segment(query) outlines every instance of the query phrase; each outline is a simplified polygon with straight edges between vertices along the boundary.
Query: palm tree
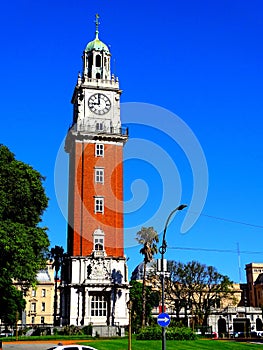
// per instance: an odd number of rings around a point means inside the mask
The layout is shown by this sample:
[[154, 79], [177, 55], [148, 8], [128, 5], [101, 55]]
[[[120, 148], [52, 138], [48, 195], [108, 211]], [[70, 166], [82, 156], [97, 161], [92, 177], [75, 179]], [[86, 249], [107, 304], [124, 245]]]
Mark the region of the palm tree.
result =
[[154, 229], [153, 227], [142, 227], [140, 231], [137, 232], [137, 235], [136, 240], [137, 240], [139, 244], [143, 245], [144, 246], [140, 249], [140, 253], [144, 255], [144, 262], [143, 277], [142, 300], [142, 327], [144, 327], [146, 323], [146, 271], [147, 263], [151, 262], [153, 259], [154, 254], [158, 253], [158, 249], [156, 243], [160, 242], [159, 241], [159, 238], [157, 233]]
[[52, 265], [55, 269], [55, 286], [54, 305], [54, 325], [57, 325], [57, 315], [58, 287], [58, 273], [61, 267], [64, 254], [64, 250], [63, 247], [59, 246], [56, 245], [54, 248], [51, 248], [50, 255], [53, 261], [53, 263]]

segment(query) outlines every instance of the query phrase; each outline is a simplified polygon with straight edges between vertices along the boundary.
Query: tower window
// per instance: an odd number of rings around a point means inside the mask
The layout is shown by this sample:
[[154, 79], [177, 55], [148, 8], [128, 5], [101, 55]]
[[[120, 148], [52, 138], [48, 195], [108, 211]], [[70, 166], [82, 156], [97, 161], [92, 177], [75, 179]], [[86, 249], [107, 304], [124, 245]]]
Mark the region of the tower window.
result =
[[95, 200], [95, 213], [104, 213], [104, 198], [102, 197], [96, 197]]
[[41, 297], [42, 295], [42, 297], [46, 297], [46, 289], [42, 289]]
[[90, 70], [93, 64], [93, 56], [91, 55], [89, 56], [88, 57], [88, 66]]
[[94, 250], [97, 251], [103, 251], [104, 249], [104, 238], [95, 238], [94, 241]]
[[96, 131], [102, 131], [103, 129], [103, 123], [99, 122], [97, 123], [96, 124]]
[[94, 251], [104, 251], [104, 232], [100, 229], [96, 229], [93, 234]]
[[101, 56], [100, 55], [96, 55], [96, 67], [101, 67]]
[[41, 319], [41, 324], [44, 324], [45, 322], [45, 317], [42, 316]]
[[104, 295], [93, 295], [91, 299], [91, 316], [106, 316], [107, 314], [107, 301], [104, 299], [106, 299]]
[[96, 144], [95, 147], [95, 155], [99, 157], [103, 157], [104, 155], [104, 144]]
[[92, 72], [93, 58], [93, 56], [91, 55], [89, 56], [88, 57], [88, 77], [91, 78]]
[[98, 183], [104, 183], [104, 169], [102, 168], [95, 168], [95, 182]]
[[100, 79], [101, 77], [100, 73], [96, 73], [96, 79]]

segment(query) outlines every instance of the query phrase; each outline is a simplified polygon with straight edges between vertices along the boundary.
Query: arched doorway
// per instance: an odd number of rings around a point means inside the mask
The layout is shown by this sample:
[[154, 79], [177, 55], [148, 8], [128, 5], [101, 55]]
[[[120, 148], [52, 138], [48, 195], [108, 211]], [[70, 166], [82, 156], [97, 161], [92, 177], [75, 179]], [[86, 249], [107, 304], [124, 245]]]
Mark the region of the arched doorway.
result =
[[218, 333], [219, 337], [224, 337], [224, 336], [226, 333], [227, 332], [226, 327], [226, 320], [220, 316], [219, 320], [218, 321]]
[[256, 331], [262, 331], [263, 329], [263, 325], [262, 320], [258, 317], [256, 320]]

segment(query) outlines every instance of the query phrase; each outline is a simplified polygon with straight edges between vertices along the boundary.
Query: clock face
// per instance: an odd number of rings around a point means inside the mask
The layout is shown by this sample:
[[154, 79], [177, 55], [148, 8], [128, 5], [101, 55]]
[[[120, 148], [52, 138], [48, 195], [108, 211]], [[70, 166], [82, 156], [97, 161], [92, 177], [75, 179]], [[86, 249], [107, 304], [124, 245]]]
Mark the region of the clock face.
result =
[[111, 103], [109, 98], [105, 95], [100, 93], [97, 93], [89, 97], [88, 104], [88, 105], [91, 111], [95, 113], [95, 114], [102, 115], [106, 113], [110, 110], [111, 107]]

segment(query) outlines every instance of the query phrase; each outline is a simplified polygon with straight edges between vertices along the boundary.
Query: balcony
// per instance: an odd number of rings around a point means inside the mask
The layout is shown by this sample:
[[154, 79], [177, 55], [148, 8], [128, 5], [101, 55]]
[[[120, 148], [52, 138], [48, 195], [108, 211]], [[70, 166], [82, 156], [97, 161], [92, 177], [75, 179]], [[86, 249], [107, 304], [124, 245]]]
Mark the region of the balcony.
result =
[[83, 80], [82, 79], [84, 88], [85, 87], [94, 88], [103, 88], [101, 87], [108, 89], [106, 88], [113, 90], [111, 89], [119, 90], [119, 83], [118, 78], [113, 76], [112, 79], [108, 80], [100, 79], [96, 79], [88, 78], [87, 75], [84, 75]]
[[106, 135], [128, 136], [128, 128], [122, 127], [114, 127], [102, 126], [98, 127], [95, 125], [84, 124], [80, 124], [74, 123], [69, 129], [69, 131], [78, 132], [86, 134]]

